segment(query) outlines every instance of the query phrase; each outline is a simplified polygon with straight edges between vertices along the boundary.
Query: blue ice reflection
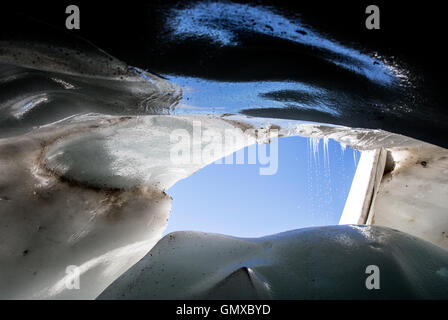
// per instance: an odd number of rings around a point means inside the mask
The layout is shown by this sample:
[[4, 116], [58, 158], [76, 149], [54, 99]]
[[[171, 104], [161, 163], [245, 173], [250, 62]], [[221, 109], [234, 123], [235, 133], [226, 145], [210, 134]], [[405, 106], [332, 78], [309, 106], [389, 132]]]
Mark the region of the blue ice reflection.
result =
[[168, 16], [167, 25], [169, 31], [174, 38], [206, 38], [223, 46], [235, 46], [239, 44], [238, 34], [244, 32], [252, 32], [280, 38], [320, 49], [325, 53], [324, 59], [367, 78], [376, 83], [387, 86], [397, 84], [403, 76], [397, 68], [382, 62], [357, 50], [347, 47], [316, 32], [310, 27], [301, 23], [299, 18], [291, 20], [276, 13], [267, 7], [235, 3], [201, 2], [182, 9], [172, 9]]
[[228, 82], [207, 80], [200, 78], [177, 76], [164, 75], [169, 81], [178, 85], [182, 88], [183, 96], [181, 103], [176, 106], [176, 113], [202, 113], [207, 114], [231, 112], [236, 113], [244, 109], [257, 108], [281, 108], [285, 107], [285, 102], [267, 98], [263, 95], [271, 92], [288, 91], [292, 91], [298, 94], [302, 94], [307, 97], [313, 97], [307, 102], [305, 101], [301, 103], [295, 102], [294, 106], [299, 108], [316, 110], [328, 113], [334, 115], [340, 114], [336, 109], [332, 108], [332, 103], [329, 99], [327, 90], [317, 87], [298, 82], [290, 81], [263, 81], [241, 82]]

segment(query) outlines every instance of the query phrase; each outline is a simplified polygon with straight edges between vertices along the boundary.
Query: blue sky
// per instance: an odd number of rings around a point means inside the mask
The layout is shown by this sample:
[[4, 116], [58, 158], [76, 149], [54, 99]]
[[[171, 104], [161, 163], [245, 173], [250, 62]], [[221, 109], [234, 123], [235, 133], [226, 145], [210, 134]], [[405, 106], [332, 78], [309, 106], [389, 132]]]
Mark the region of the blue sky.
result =
[[319, 145], [318, 157], [314, 157], [310, 151], [308, 138], [289, 137], [278, 139], [278, 172], [273, 175], [259, 175], [260, 164], [211, 164], [187, 178], [178, 182], [167, 191], [173, 198], [171, 215], [166, 233], [182, 230], [189, 230], [209, 232], [245, 237], [257, 237], [310, 226], [337, 224], [342, 212], [356, 168], [360, 153], [349, 148], [343, 151], [338, 143], [330, 140], [328, 144], [329, 159], [325, 162], [322, 141]]

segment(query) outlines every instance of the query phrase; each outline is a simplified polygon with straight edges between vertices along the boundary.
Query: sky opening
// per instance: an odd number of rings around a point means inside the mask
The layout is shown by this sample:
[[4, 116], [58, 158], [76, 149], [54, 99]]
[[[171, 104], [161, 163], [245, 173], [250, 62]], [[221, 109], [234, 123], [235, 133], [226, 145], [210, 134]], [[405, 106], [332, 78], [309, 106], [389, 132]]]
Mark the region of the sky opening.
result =
[[258, 237], [305, 227], [338, 224], [350, 189], [360, 155], [359, 151], [343, 146], [330, 139], [326, 145], [322, 139], [319, 144], [313, 144], [311, 139], [299, 137], [287, 137], [278, 139], [278, 169], [275, 175], [260, 175], [260, 164], [223, 164], [211, 164], [185, 179], [178, 182], [167, 191], [173, 198], [171, 214], [165, 234], [176, 231], [187, 230], [224, 234], [242, 237]]

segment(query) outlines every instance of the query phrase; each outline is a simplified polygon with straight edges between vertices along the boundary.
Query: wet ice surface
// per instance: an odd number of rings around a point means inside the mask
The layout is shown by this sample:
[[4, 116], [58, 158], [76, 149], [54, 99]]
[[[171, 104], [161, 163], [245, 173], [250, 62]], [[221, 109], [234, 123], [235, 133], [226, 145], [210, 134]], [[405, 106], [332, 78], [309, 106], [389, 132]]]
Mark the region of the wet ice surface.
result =
[[[238, 238], [217, 234], [197, 232], [175, 232], [166, 236], [141, 260], [112, 284], [100, 295], [99, 299], [420, 299], [442, 299], [448, 297], [448, 278], [445, 270], [448, 263], [448, 252], [432, 244], [396, 230], [374, 226], [352, 226], [348, 225], [305, 228], [259, 238]], [[380, 270], [380, 290], [366, 290], [366, 267], [374, 263]]]
[[203, 2], [181, 9], [173, 9], [167, 20], [167, 28], [174, 39], [178, 38], [182, 39], [195, 37], [204, 38], [223, 46], [237, 46], [239, 42], [239, 35], [243, 32], [251, 32], [268, 36], [280, 38], [318, 49], [323, 51], [325, 59], [337, 65], [366, 77], [372, 81], [384, 85], [398, 84], [400, 76], [406, 77], [395, 68], [359, 51], [343, 45], [337, 41], [327, 38], [301, 22], [299, 17], [290, 19], [277, 13], [269, 7], [233, 3]]
[[331, 95], [327, 90], [300, 82], [290, 81], [265, 81], [237, 82], [215, 81], [198, 78], [166, 75], [167, 79], [181, 87], [183, 91], [183, 97], [180, 103], [176, 107], [175, 113], [201, 113], [218, 114], [231, 112], [236, 113], [246, 109], [261, 108], [271, 107], [272, 108], [281, 108], [285, 106], [285, 103], [300, 109], [309, 110], [315, 110], [335, 116], [339, 114], [339, 112], [332, 102]]
[[[18, 135], [68, 117], [95, 112], [109, 115], [168, 114], [181, 95], [178, 87], [156, 76], [131, 67], [89, 43], [76, 38], [71, 46], [63, 47], [51, 46], [40, 43], [13, 41], [8, 42], [0, 40], [0, 137]], [[78, 46], [82, 46], [82, 49], [74, 50]]]
[[[286, 137], [277, 140], [278, 146], [278, 171], [273, 175], [260, 175], [259, 168], [269, 166], [265, 164], [247, 164], [248, 147], [244, 148], [245, 160], [243, 164], [237, 164], [235, 155], [232, 164], [225, 164], [225, 158], [218, 163], [211, 164], [187, 178], [178, 182], [166, 192], [174, 198], [166, 234], [174, 231], [187, 230], [210, 232], [246, 237], [257, 237], [277, 233], [289, 229], [313, 226], [338, 224], [353, 178], [357, 162], [354, 157], [359, 158], [359, 151], [348, 148], [344, 151], [339, 143], [329, 139], [326, 145], [323, 138], [320, 144], [312, 148], [313, 139], [297, 137]], [[271, 145], [267, 148], [270, 155], [275, 149], [271, 140]], [[270, 165], [277, 160], [272, 156]]]

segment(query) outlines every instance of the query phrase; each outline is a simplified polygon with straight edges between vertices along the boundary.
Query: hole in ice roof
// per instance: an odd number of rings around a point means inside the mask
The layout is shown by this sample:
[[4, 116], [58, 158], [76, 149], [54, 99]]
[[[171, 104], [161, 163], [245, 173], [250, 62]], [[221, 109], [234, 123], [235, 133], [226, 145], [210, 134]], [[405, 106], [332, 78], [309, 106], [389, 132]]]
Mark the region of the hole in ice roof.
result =
[[[249, 164], [245, 160], [243, 164], [224, 164], [211, 164], [185, 179], [178, 182], [167, 191], [173, 198], [171, 215], [165, 234], [176, 231], [189, 230], [224, 234], [243, 237], [257, 237], [305, 227], [338, 224], [354, 177], [360, 152], [347, 147], [342, 147], [339, 143], [332, 140], [316, 142], [307, 138], [297, 137], [278, 138], [278, 169], [274, 175], [260, 175], [260, 168], [265, 167], [257, 159], [257, 164]], [[268, 156], [273, 154], [272, 143], [268, 146]], [[247, 160], [248, 150], [247, 146], [244, 151]], [[271, 155], [271, 161], [276, 158]]]

